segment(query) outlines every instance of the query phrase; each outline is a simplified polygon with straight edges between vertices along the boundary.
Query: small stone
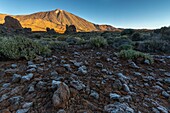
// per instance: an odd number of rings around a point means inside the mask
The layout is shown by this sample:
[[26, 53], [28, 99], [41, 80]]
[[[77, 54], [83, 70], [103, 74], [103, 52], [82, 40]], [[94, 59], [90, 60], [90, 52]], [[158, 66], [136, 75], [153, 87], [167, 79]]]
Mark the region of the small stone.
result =
[[134, 72], [134, 74], [137, 78], [138, 77], [142, 76], [142, 74], [138, 72]]
[[149, 87], [149, 84], [148, 83], [144, 83], [145, 88], [146, 87]]
[[14, 69], [9, 68], [11, 69], [7, 69], [6, 68], [5, 73], [13, 74], [18, 72], [20, 70], [16, 68]]
[[59, 84], [61, 84], [61, 81], [52, 80], [52, 88], [54, 89], [58, 88]]
[[104, 109], [105, 112], [110, 113], [135, 113], [133, 109], [129, 107], [127, 103], [123, 103], [115, 102], [114, 104], [110, 104], [105, 106]]
[[166, 97], [164, 98], [169, 98], [170, 97], [170, 93], [169, 95], [166, 91], [162, 91], [162, 96]]
[[108, 62], [112, 62], [114, 61], [110, 58], [107, 58], [106, 61]]
[[0, 102], [1, 102], [7, 99], [9, 96], [8, 94], [3, 94], [0, 98]]
[[161, 106], [160, 106], [156, 108], [160, 111], [162, 112], [160, 113], [168, 113], [168, 111], [165, 107]]
[[22, 77], [21, 80], [23, 82], [29, 81], [33, 78], [33, 74], [31, 73], [27, 74], [27, 75]]
[[120, 98], [121, 96], [115, 93], [110, 93], [110, 99], [112, 99], [116, 100]]
[[134, 62], [129, 62], [130, 67], [134, 68], [135, 69], [139, 69], [141, 67], [137, 66]]
[[30, 86], [28, 92], [31, 93], [35, 91], [34, 86]]
[[17, 113], [26, 113], [30, 110], [28, 109], [20, 109], [15, 112]]
[[31, 65], [30, 65], [26, 68], [37, 68], [37, 65], [33, 64]]
[[101, 63], [96, 63], [96, 67], [101, 68], [103, 68], [103, 64]]
[[124, 79], [128, 79], [128, 77], [127, 77], [121, 73], [117, 73], [117, 76], [120, 78]]
[[46, 87], [47, 83], [42, 81], [39, 81], [36, 85], [37, 88], [41, 90], [44, 90], [42, 89], [46, 90]]
[[79, 52], [75, 52], [72, 54], [76, 55], [80, 55], [80, 53]]
[[12, 64], [11, 67], [13, 68], [17, 68], [17, 64]]
[[28, 72], [32, 72], [30, 73], [35, 72], [36, 72], [36, 69], [35, 68], [31, 68], [26, 71]]
[[157, 86], [153, 86], [154, 90], [154, 92], [159, 92], [164, 90], [161, 86], [155, 85]]
[[123, 84], [123, 87], [124, 91], [129, 92], [130, 92], [130, 90], [127, 84]]
[[170, 78], [165, 78], [164, 81], [165, 83], [170, 84]]
[[159, 82], [156, 82], [157, 85], [162, 86], [164, 85], [162, 83], [158, 81]]
[[53, 73], [52, 71], [50, 75], [53, 76], [58, 76], [58, 73], [55, 71], [53, 71]]
[[3, 88], [7, 88], [12, 84], [10, 83], [6, 83], [2, 85]]
[[122, 85], [123, 86], [120, 80], [115, 80], [113, 84], [114, 85], [112, 85], [114, 90], [118, 90], [122, 89]]
[[170, 77], [170, 72], [166, 72], [165, 75], [169, 77]]
[[82, 74], [87, 74], [87, 67], [86, 66], [82, 66], [78, 68], [78, 72]]
[[63, 109], [61, 109], [56, 112], [58, 113], [65, 113], [67, 112]]
[[153, 113], [160, 113], [158, 109], [154, 108], [152, 108]]
[[150, 65], [150, 61], [146, 59], [144, 61], [145, 64]]
[[70, 63], [71, 61], [74, 65], [74, 66], [78, 67], [82, 66], [83, 62], [78, 62], [75, 60], [70, 60]]
[[35, 64], [31, 61], [28, 61], [28, 65], [33, 65]]
[[132, 101], [132, 97], [129, 95], [125, 96], [124, 96], [119, 99], [120, 102], [131, 102]]
[[79, 91], [85, 88], [85, 85], [80, 81], [76, 81], [74, 80], [70, 82], [70, 85]]
[[18, 74], [14, 74], [12, 78], [12, 82], [15, 83], [19, 82], [21, 79], [21, 75]]
[[63, 66], [65, 67], [67, 71], [71, 71], [72, 70], [70, 64], [64, 64]]
[[11, 92], [10, 93], [11, 95], [18, 94], [22, 89], [23, 91], [23, 86], [18, 86], [14, 88], [13, 88]]
[[38, 74], [39, 73], [43, 73], [44, 69], [39, 67], [37, 69]]
[[18, 96], [14, 96], [16, 97], [11, 97], [9, 100], [9, 101], [11, 104], [15, 104], [16, 105], [20, 103], [23, 98], [24, 97]]
[[12, 113], [8, 110], [10, 109], [7, 109], [0, 111], [2, 113]]
[[96, 99], [99, 99], [99, 94], [95, 91], [92, 90], [90, 96]]
[[21, 107], [24, 108], [29, 108], [33, 106], [33, 102], [27, 102]]

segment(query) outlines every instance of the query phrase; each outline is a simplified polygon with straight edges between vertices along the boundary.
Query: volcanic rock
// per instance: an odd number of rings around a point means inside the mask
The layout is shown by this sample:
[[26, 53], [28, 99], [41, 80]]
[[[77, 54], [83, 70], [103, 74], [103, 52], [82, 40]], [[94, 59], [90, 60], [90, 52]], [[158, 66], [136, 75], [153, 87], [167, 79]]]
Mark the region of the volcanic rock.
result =
[[9, 29], [15, 29], [13, 30], [19, 29], [23, 29], [19, 21], [16, 19], [10, 16], [6, 16], [5, 19], [5, 23], [2, 25], [8, 28]]

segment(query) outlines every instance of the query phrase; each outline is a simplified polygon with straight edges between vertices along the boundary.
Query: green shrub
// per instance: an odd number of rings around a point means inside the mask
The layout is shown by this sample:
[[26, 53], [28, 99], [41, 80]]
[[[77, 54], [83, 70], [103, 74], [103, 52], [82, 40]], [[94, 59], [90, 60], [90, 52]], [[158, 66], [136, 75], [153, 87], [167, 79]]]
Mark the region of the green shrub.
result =
[[70, 45], [80, 44], [78, 45], [83, 44], [85, 43], [85, 40], [79, 37], [70, 37], [66, 39], [66, 42]]
[[48, 55], [52, 52], [51, 51], [47, 46], [44, 46], [36, 41], [34, 41], [31, 39], [26, 38], [26, 37], [17, 36], [15, 37], [8, 37], [10, 38], [5, 37], [1, 37], [0, 40], [1, 40], [0, 43], [0, 54], [6, 57], [6, 58], [13, 59], [18, 59], [22, 58], [31, 59], [35, 58], [38, 55]]
[[54, 50], [56, 49], [63, 50], [67, 50], [68, 48], [68, 43], [64, 41], [52, 41], [48, 43], [49, 47]]
[[144, 40], [140, 33], [138, 32], [136, 32], [132, 34], [131, 39], [133, 41], [143, 41]]
[[169, 41], [170, 43], [170, 35], [163, 35], [161, 38], [162, 40]]
[[90, 38], [90, 42], [91, 46], [98, 47], [103, 47], [108, 45], [108, 44], [107, 40], [100, 36], [96, 36], [98, 37]]
[[119, 50], [126, 50], [133, 49], [133, 46], [128, 44], [124, 44], [120, 46], [119, 45]]
[[151, 52], [162, 53], [160, 52], [166, 53], [164, 52], [169, 53], [170, 53], [170, 43], [169, 45], [168, 41], [162, 40], [148, 40], [143, 42], [137, 43], [135, 48], [140, 51], [147, 52]]
[[119, 52], [119, 57], [127, 59], [132, 59], [133, 60], [138, 58], [142, 58], [146, 59], [150, 61], [150, 63], [153, 63], [153, 58], [148, 54], [143, 53], [138, 51], [132, 50], [128, 49], [130, 50], [121, 50], [120, 54]]
[[66, 35], [62, 35], [57, 37], [56, 37], [58, 41], [66, 41], [66, 40], [68, 36]]
[[121, 37], [119, 37], [115, 38], [112, 44], [113, 48], [118, 49], [119, 49], [120, 46], [125, 45], [132, 45], [133, 44], [131, 40], [125, 36]]
[[53, 41], [55, 39], [49, 38], [43, 38], [40, 40], [45, 41]]
[[129, 35], [129, 36], [133, 34], [135, 31], [132, 29], [124, 29], [121, 33], [121, 35]]
[[79, 45], [86, 44], [88, 42], [86, 40], [81, 38], [82, 39], [78, 40], [76, 44]]
[[39, 39], [42, 37], [40, 33], [35, 33], [31, 35], [33, 39], [34, 38]]

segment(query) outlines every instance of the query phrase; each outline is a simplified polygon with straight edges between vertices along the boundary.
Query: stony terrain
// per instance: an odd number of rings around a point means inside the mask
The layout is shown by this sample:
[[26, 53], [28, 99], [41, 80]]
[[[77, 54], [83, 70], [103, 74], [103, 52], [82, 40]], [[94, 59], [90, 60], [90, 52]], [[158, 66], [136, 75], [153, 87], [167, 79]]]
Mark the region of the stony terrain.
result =
[[125, 60], [119, 58], [113, 48], [93, 49], [84, 49], [79, 46], [69, 46], [68, 51], [60, 51], [54, 52], [52, 56], [47, 58], [39, 57], [32, 61], [21, 60], [15, 61], [0, 61], [0, 113], [106, 113], [170, 113], [170, 56], [166, 55], [153, 55], [155, 63], [149, 64], [146, 60], [143, 64], [139, 61]]

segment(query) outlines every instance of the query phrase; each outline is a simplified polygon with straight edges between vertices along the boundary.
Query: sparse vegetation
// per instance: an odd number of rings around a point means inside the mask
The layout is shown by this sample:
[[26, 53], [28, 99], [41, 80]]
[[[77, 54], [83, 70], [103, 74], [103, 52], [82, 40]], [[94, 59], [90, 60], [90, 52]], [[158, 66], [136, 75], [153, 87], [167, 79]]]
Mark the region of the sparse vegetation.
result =
[[66, 41], [69, 45], [73, 45], [78, 44], [78, 45], [86, 43], [86, 42], [83, 38], [77, 37], [69, 37], [65, 39], [67, 40]]
[[113, 48], [118, 49], [121, 47], [119, 46], [126, 45], [132, 45], [133, 44], [131, 40], [128, 38], [126, 37], [128, 36], [121, 36], [123, 37], [119, 37], [115, 38], [112, 44]]
[[131, 40], [134, 41], [142, 41], [144, 39], [141, 38], [141, 34], [137, 32], [136, 31], [133, 35], [132, 33]]
[[16, 37], [1, 37], [0, 40], [1, 40], [0, 43], [1, 47], [0, 45], [0, 54], [6, 57], [6, 58], [13, 59], [18, 59], [22, 58], [31, 59], [35, 58], [38, 55], [49, 55], [51, 51], [47, 46], [43, 46], [43, 45], [37, 42], [32, 40], [33, 39], [27, 39], [29, 38], [18, 36], [14, 36]]
[[148, 40], [146, 41], [145, 41], [138, 43], [136, 49], [141, 51], [148, 52], [158, 52], [156, 53], [164, 52], [168, 52], [166, 53], [170, 52], [170, 46], [168, 42], [164, 40]]
[[103, 47], [108, 45], [108, 43], [106, 39], [100, 36], [96, 36], [98, 37], [90, 38], [90, 42], [91, 46], [98, 47]]
[[59, 50], [67, 50], [68, 48], [68, 43], [64, 41], [52, 41], [48, 42], [49, 47], [54, 50], [58, 49]]
[[119, 55], [121, 58], [130, 59], [134, 60], [141, 57], [142, 58], [146, 59], [150, 61], [150, 63], [153, 63], [153, 58], [148, 54], [143, 53], [135, 50], [130, 49], [128, 50], [121, 50], [121, 53], [120, 51]]
[[124, 29], [121, 33], [121, 35], [129, 35], [129, 36], [133, 34], [135, 31], [136, 30], [130, 29]]
[[133, 49], [133, 46], [128, 44], [124, 44], [120, 46], [119, 49], [120, 50], [126, 50]]

